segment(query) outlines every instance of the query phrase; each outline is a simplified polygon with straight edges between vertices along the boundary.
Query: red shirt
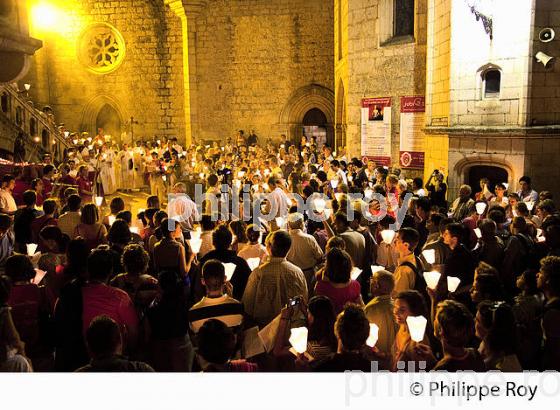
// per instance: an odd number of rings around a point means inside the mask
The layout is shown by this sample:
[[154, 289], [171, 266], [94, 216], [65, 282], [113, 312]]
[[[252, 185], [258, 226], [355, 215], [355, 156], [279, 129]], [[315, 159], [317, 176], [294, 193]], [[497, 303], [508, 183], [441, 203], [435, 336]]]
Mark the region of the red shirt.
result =
[[50, 179], [42, 178], [43, 186], [44, 186], [43, 191], [43, 193], [44, 197], [48, 197], [52, 191], [53, 189], [53, 185]]
[[80, 177], [77, 180], [79, 194], [81, 197], [83, 202], [91, 202], [92, 198], [92, 196], [88, 194], [84, 194], [83, 191], [93, 192], [92, 191], [92, 183], [87, 179]]
[[138, 328], [138, 317], [134, 307], [133, 303], [127, 293], [120, 289], [103, 284], [88, 284], [82, 288], [83, 304], [83, 310], [82, 317], [84, 334], [87, 329], [94, 318], [100, 315], [107, 315], [116, 321], [121, 327], [125, 328], [132, 329], [136, 332]]
[[23, 194], [26, 190], [30, 190], [31, 188], [30, 184], [20, 179], [16, 179], [14, 188], [12, 192], [12, 195], [15, 201], [18, 206], [23, 205]]
[[315, 289], [315, 294], [327, 296], [333, 304], [336, 314], [337, 314], [343, 310], [345, 304], [349, 302], [355, 303], [361, 294], [361, 286], [357, 281], [351, 280], [348, 286], [341, 288], [335, 287], [328, 281], [321, 280], [317, 282]]

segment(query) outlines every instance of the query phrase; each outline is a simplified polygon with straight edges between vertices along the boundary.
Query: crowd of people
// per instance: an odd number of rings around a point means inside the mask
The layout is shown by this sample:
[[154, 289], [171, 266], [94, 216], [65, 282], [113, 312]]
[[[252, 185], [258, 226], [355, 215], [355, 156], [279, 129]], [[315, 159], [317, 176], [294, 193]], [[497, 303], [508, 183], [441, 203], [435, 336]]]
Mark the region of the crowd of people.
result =
[[[351, 157], [326, 145], [319, 147], [314, 139], [267, 141], [260, 144], [254, 132], [207, 145], [196, 141], [188, 147], [164, 138], [118, 148], [101, 132], [94, 138], [78, 134], [63, 163], [24, 168], [2, 178], [0, 203], [0, 371], [217, 371], [221, 372], [387, 370], [508, 371], [560, 369], [560, 219], [550, 192], [533, 190], [530, 176], [521, 177], [518, 189], [482, 178], [479, 188], [461, 185], [458, 198], [449, 198], [444, 173], [435, 170], [426, 183], [419, 177], [408, 179], [402, 170]], [[146, 208], [133, 213], [120, 191], [149, 190]], [[199, 204], [192, 201], [197, 185], [219, 200], [216, 208], [209, 199]], [[321, 205], [302, 212], [294, 197], [306, 200], [320, 194]], [[419, 316], [427, 319], [421, 332], [412, 327]], [[306, 329], [303, 349], [295, 339], [302, 327]], [[238, 199], [245, 212], [234, 214], [233, 201]], [[252, 204], [258, 198], [266, 198], [256, 209]], [[179, 200], [168, 201], [168, 194], [179, 195]]]

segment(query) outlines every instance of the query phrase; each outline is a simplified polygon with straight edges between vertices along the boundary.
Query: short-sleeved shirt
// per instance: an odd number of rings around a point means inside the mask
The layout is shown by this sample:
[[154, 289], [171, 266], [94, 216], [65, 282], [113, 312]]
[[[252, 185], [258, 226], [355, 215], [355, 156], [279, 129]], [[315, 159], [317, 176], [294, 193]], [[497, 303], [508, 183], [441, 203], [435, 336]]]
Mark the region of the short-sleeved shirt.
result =
[[331, 301], [337, 314], [343, 310], [345, 304], [349, 302], [356, 302], [361, 294], [361, 285], [355, 280], [351, 280], [346, 287], [335, 287], [328, 281], [320, 280], [315, 287], [315, 291], [316, 295], [323, 295], [328, 297]]
[[107, 315], [123, 327], [137, 329], [138, 325], [138, 317], [134, 307], [133, 303], [127, 293], [122, 290], [102, 284], [87, 284], [82, 288], [83, 304], [83, 310], [82, 317], [84, 334], [87, 329], [94, 318], [101, 315]]

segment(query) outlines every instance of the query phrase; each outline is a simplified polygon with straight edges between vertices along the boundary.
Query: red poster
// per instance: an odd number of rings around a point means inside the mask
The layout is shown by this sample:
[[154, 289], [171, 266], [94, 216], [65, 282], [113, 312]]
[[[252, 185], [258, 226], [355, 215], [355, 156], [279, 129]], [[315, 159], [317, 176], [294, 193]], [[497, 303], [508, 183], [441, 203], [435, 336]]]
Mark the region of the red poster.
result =
[[384, 117], [384, 109], [391, 106], [391, 97], [386, 97], [384, 98], [370, 98], [362, 99], [362, 108], [368, 108], [369, 110], [368, 121], [383, 121]]
[[425, 152], [400, 151], [400, 167], [405, 168], [424, 169]]
[[381, 156], [363, 156], [362, 159], [363, 164], [364, 162], [364, 166], [370, 160], [374, 161], [377, 167], [378, 166], [390, 166], [391, 164], [391, 157]]
[[425, 96], [413, 96], [411, 97], [401, 97], [401, 113], [408, 113], [425, 112]]

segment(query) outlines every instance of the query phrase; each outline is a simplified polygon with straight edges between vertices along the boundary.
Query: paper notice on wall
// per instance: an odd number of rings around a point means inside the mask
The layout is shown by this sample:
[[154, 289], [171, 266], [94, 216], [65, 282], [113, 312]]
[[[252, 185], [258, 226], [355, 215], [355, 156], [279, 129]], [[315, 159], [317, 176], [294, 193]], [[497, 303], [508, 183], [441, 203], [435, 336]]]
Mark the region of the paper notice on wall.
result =
[[425, 104], [425, 98], [422, 96], [414, 96], [410, 97], [401, 97], [400, 132], [400, 165], [404, 168], [424, 168], [425, 136], [422, 130], [424, 126]]
[[391, 100], [390, 96], [385, 98], [374, 98], [362, 99], [361, 118], [361, 150], [362, 156], [372, 157], [376, 157], [390, 162], [391, 154], [391, 119], [392, 121]]

